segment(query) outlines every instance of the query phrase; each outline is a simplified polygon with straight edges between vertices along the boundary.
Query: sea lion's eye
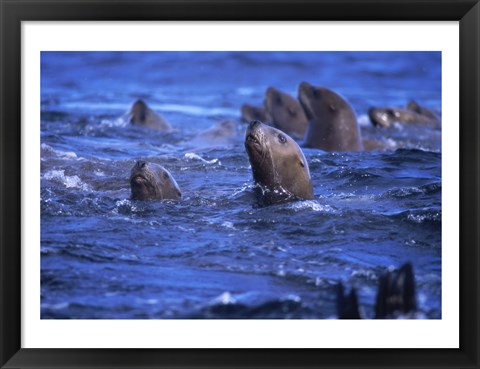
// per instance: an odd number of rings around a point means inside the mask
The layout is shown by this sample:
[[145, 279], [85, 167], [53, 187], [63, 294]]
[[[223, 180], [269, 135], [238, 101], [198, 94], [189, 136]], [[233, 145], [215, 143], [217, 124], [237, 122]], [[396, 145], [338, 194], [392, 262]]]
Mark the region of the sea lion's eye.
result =
[[165, 172], [164, 173], [163, 175], [165, 179], [169, 179], [169, 174]]
[[312, 92], [312, 96], [315, 98], [318, 98], [319, 96], [319, 91], [314, 87], [312, 87], [311, 92]]
[[280, 95], [277, 95], [275, 99], [276, 103], [280, 105], [282, 104], [282, 99]]
[[286, 137], [282, 134], [278, 134], [278, 138], [279, 142], [283, 144], [284, 143], [287, 141]]

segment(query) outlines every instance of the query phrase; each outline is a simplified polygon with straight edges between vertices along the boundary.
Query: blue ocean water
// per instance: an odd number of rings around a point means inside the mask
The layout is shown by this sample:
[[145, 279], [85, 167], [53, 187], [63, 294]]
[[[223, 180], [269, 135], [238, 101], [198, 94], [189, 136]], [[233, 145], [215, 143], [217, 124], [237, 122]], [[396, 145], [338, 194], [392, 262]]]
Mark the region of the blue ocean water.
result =
[[[378, 278], [389, 267], [411, 261], [416, 277], [419, 317], [441, 319], [441, 216], [441, 131], [422, 126], [397, 124], [385, 129], [371, 126], [366, 114], [370, 106], [404, 106], [411, 99], [441, 113], [441, 53], [435, 52], [42, 52], [41, 61], [41, 317], [45, 319], [310, 318], [335, 318], [335, 286], [338, 281], [357, 289], [366, 318], [372, 318]], [[313, 149], [304, 149], [313, 179], [315, 199], [259, 208], [254, 206], [252, 173], [243, 142], [246, 125], [240, 118], [241, 104], [262, 105], [265, 90], [271, 85], [295, 96], [298, 84], [303, 81], [328, 87], [346, 96], [355, 109], [364, 137], [388, 142], [396, 149], [343, 153], [329, 153]], [[128, 174], [138, 159], [160, 164], [172, 172], [183, 193], [182, 201], [131, 201]], [[173, 125], [174, 131], [166, 133], [128, 125], [125, 114], [136, 99], [141, 98]], [[237, 120], [237, 135], [225, 142], [204, 141], [198, 134], [224, 119]]]

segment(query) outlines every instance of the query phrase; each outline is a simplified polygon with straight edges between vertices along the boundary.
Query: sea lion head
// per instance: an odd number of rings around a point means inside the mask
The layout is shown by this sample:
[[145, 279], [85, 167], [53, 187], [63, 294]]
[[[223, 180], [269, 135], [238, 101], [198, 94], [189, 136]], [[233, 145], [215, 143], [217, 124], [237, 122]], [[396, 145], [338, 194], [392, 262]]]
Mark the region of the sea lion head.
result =
[[309, 199], [313, 197], [313, 188], [310, 174], [308, 164], [304, 155], [297, 143], [285, 133], [273, 127], [264, 124], [259, 121], [252, 121], [247, 128], [245, 138], [245, 147], [251, 164], [254, 181], [260, 189], [259, 195], [261, 204], [268, 205], [274, 203], [298, 199]]
[[369, 118], [374, 126], [387, 127], [391, 126], [395, 122], [399, 121], [402, 119], [400, 110], [393, 108], [379, 108], [371, 107], [368, 111]]
[[281, 91], [273, 87], [269, 87], [266, 91], [264, 99], [265, 108], [267, 115], [271, 121], [273, 126], [302, 139], [307, 128], [308, 122], [307, 118], [298, 100], [288, 94]]
[[316, 118], [321, 118], [327, 115], [333, 116], [341, 114], [345, 111], [352, 111], [350, 104], [343, 98], [335, 92], [327, 88], [314, 86], [306, 82], [302, 82], [299, 86], [298, 94], [300, 103], [303, 108], [308, 119], [313, 120]]
[[329, 151], [353, 151], [362, 150], [362, 146], [359, 127], [355, 113], [352, 107], [345, 99], [335, 92], [327, 88], [314, 86], [306, 82], [302, 82], [299, 86], [298, 93], [298, 97], [301, 104], [309, 121], [309, 127], [305, 136], [304, 146], [309, 147], [314, 147]]
[[131, 198], [135, 200], [173, 199], [181, 199], [181, 193], [175, 180], [171, 174], [163, 167], [157, 164], [151, 163], [150, 164], [140, 159], [132, 168], [130, 176]]
[[149, 108], [143, 100], [139, 99], [132, 105], [130, 112], [129, 113], [129, 123], [132, 124], [144, 124], [146, 121]]
[[237, 125], [235, 121], [226, 119], [228, 120], [219, 121], [218, 125], [219, 131], [219, 135], [226, 136], [230, 136], [235, 134], [237, 127]]

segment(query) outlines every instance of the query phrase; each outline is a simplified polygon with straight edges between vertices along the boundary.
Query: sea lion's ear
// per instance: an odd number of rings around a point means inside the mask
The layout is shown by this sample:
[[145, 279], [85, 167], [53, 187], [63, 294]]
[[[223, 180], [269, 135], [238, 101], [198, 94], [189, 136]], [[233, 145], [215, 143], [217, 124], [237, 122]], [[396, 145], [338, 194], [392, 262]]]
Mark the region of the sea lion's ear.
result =
[[163, 173], [164, 179], [169, 179], [169, 174], [166, 172]]
[[301, 167], [303, 167], [304, 169], [305, 165], [304, 162], [301, 160], [299, 162]]
[[336, 108], [334, 104], [329, 104], [328, 107], [330, 111], [335, 112], [336, 110]]

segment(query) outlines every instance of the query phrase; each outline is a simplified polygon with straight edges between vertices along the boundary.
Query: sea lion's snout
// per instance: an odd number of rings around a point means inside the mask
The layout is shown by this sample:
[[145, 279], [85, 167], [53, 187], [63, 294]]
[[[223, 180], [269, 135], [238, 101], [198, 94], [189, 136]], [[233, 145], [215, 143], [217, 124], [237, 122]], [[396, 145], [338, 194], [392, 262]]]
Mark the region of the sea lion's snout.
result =
[[148, 165], [146, 161], [140, 160], [136, 162], [136, 163], [132, 169], [130, 179], [132, 183], [138, 183], [136, 184], [142, 183], [145, 179], [145, 173], [148, 168]]
[[254, 120], [252, 121], [251, 121], [246, 131], [245, 142], [246, 145], [252, 145], [250, 144], [260, 145], [260, 130], [262, 126], [262, 122], [258, 121], [259, 120]]
[[130, 177], [131, 197], [134, 200], [146, 200], [181, 199], [181, 192], [174, 178], [165, 168], [158, 164], [154, 163], [148, 163], [143, 160], [138, 160], [132, 168]]
[[249, 126], [249, 130], [251, 130], [255, 129], [255, 127], [262, 124], [261, 122], [257, 120], [254, 120], [250, 122]]

